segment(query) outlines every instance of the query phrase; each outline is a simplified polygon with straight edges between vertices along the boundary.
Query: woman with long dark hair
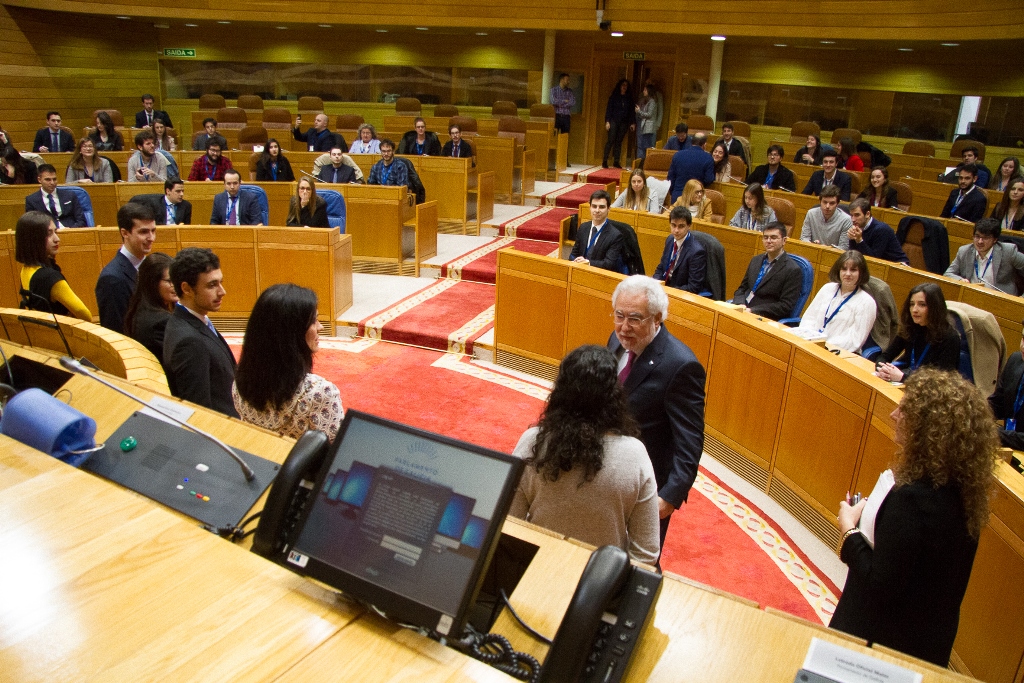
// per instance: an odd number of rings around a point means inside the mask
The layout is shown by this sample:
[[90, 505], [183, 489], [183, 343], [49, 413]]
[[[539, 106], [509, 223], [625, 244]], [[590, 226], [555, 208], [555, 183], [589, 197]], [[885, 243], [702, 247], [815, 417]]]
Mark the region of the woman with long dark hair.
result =
[[162, 364], [165, 328], [178, 300], [173, 284], [169, 276], [169, 269], [173, 259], [165, 253], [155, 252], [148, 255], [139, 266], [136, 287], [130, 299], [124, 322], [126, 334], [143, 344]]
[[173, 137], [168, 133], [168, 129], [164, 122], [160, 117], [155, 117], [152, 126], [153, 132], [156, 138], [157, 149], [168, 152], [173, 152], [176, 148]]
[[877, 313], [876, 301], [864, 288], [870, 278], [868, 265], [863, 255], [855, 250], [847, 250], [836, 260], [829, 273], [829, 282], [821, 287], [802, 316], [798, 330], [806, 338], [819, 335], [824, 337], [829, 348], [837, 348], [859, 353], [871, 332]]
[[122, 134], [116, 130], [109, 113], [100, 110], [95, 117], [95, 128], [88, 136], [92, 140], [97, 151], [122, 151], [124, 146]]
[[8, 144], [3, 150], [3, 159], [0, 165], [0, 184], [19, 184], [34, 185], [38, 182], [36, 165], [22, 157], [13, 145]]
[[627, 551], [635, 561], [655, 563], [660, 553], [658, 499], [653, 467], [642, 443], [636, 438], [640, 431], [630, 415], [614, 355], [604, 347], [589, 345], [572, 350], [561, 363], [556, 381], [538, 425], [525, 431], [513, 453], [528, 462], [510, 509], [510, 514], [596, 546], [615, 545]]
[[981, 532], [989, 518], [989, 500], [995, 485], [994, 471], [998, 441], [992, 414], [981, 391], [955, 373], [925, 367], [908, 379], [902, 399], [893, 414], [898, 451], [893, 469], [884, 473], [869, 498], [852, 506], [849, 499], [840, 503], [838, 519], [841, 535], [839, 556], [849, 567], [846, 582], [829, 626], [946, 668], [958, 628], [961, 603], [966, 592]]
[[988, 189], [1003, 191], [1007, 189], [1012, 181], [1023, 176], [1021, 169], [1019, 160], [1015, 157], [1010, 156], [1004, 159], [993, 174], [990, 180]]
[[27, 296], [28, 308], [61, 315], [70, 315], [86, 321], [92, 321], [91, 312], [69, 286], [55, 260], [60, 241], [55, 224], [49, 214], [39, 211], [30, 211], [23, 214], [18, 220], [15, 227], [16, 261], [22, 264], [20, 279], [21, 289], [30, 292]]
[[888, 169], [883, 166], [874, 166], [871, 171], [869, 177], [869, 186], [862, 191], [858, 196], [867, 200], [872, 207], [895, 208], [898, 204], [898, 194], [896, 189], [890, 185]]
[[763, 231], [765, 226], [777, 220], [773, 208], [766, 203], [762, 186], [758, 183], [751, 183], [744, 191], [743, 200], [744, 204], [736, 213], [730, 221], [729, 226], [738, 227], [752, 230]]
[[852, 139], [848, 137], [844, 137], [839, 142], [836, 150], [839, 155], [838, 160], [838, 168], [842, 168], [848, 171], [857, 172], [864, 170], [864, 165], [857, 152], [856, 146]]
[[720, 140], [715, 143], [711, 150], [711, 153], [714, 164], [715, 182], [726, 183], [731, 182], [732, 168], [728, 148], [724, 142]]
[[66, 172], [65, 183], [106, 183], [113, 182], [113, 175], [109, 161], [99, 156], [96, 151], [92, 138], [85, 137], [79, 140]]
[[[899, 382], [922, 366], [930, 366], [945, 370], [956, 370], [959, 364], [960, 346], [960, 336], [948, 320], [946, 302], [940, 286], [933, 283], [922, 283], [911, 289], [902, 307], [898, 333], [884, 352], [879, 356], [875, 374], [885, 380]], [[902, 362], [893, 364], [902, 356]]]
[[1000, 201], [993, 209], [991, 217], [999, 221], [1002, 230], [1024, 230], [1024, 178], [1019, 177], [1010, 181], [1006, 188]]
[[821, 166], [822, 162], [823, 150], [819, 136], [813, 134], [807, 136], [806, 144], [797, 151], [794, 158], [794, 162], [817, 166]]
[[295, 196], [291, 198], [290, 205], [286, 221], [286, 226], [297, 227], [317, 227], [326, 228], [330, 227], [327, 214], [326, 202], [317, 196], [315, 184], [312, 179], [303, 176], [298, 182]]
[[602, 168], [608, 168], [609, 153], [615, 168], [621, 168], [620, 159], [622, 143], [627, 131], [635, 127], [635, 104], [631, 94], [629, 80], [621, 79], [617, 83], [610, 96], [606, 105], [605, 122], [605, 129], [608, 134], [603, 156]]
[[647, 149], [654, 146], [657, 131], [655, 127], [655, 118], [657, 111], [657, 103], [653, 86], [648, 84], [643, 87], [641, 100], [635, 105], [635, 110], [637, 138], [637, 156], [642, 162], [645, 158]]
[[344, 414], [337, 386], [312, 372], [313, 356], [319, 346], [319, 334], [323, 327], [317, 316], [317, 298], [312, 290], [292, 284], [277, 284], [266, 289], [256, 301], [247, 325], [232, 392], [234, 404], [242, 420], [297, 439], [308, 430], [322, 431], [333, 441]]
[[274, 138], [270, 138], [256, 165], [256, 181], [280, 181], [291, 182], [296, 180], [289, 161], [282, 151], [279, 142]]

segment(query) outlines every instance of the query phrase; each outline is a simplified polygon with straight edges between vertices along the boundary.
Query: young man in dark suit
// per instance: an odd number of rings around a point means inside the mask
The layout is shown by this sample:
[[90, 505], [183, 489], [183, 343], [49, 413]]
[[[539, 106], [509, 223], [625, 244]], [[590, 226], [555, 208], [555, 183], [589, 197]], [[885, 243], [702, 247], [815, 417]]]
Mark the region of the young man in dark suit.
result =
[[25, 211], [41, 211], [50, 215], [58, 228], [86, 227], [87, 223], [84, 208], [79, 202], [74, 191], [57, 188], [57, 173], [55, 167], [50, 164], [44, 164], [38, 167], [37, 173], [40, 190], [25, 197]]
[[693, 220], [690, 212], [686, 207], [673, 207], [669, 217], [671, 235], [666, 239], [663, 254], [654, 274], [654, 279], [662, 281], [668, 286], [698, 294], [706, 289], [705, 285], [707, 264], [707, 255], [704, 248], [696, 238], [688, 234]]
[[801, 268], [785, 253], [786, 227], [777, 221], [765, 226], [762, 237], [767, 253], [753, 257], [742, 282], [734, 295], [733, 303], [744, 305], [748, 312], [775, 320], [791, 316], [800, 295], [803, 277]]
[[472, 152], [472, 148], [469, 143], [462, 139], [462, 134], [461, 127], [457, 124], [452, 124], [449, 128], [450, 141], [446, 142], [442, 148], [441, 153], [441, 157], [470, 158], [473, 160], [471, 165], [475, 167], [475, 158]]
[[740, 158], [744, 164], [748, 164], [743, 145], [739, 140], [734, 138], [734, 129], [732, 125], [728, 123], [723, 123], [722, 128], [722, 136], [720, 139], [725, 145], [730, 156], [736, 156]]
[[124, 334], [124, 320], [138, 277], [138, 269], [144, 259], [151, 251], [156, 235], [156, 226], [151, 208], [138, 202], [129, 201], [120, 207], [117, 216], [119, 230], [123, 243], [121, 248], [115, 256], [102, 270], [95, 288], [95, 293], [99, 308], [100, 324], [105, 328]]
[[983, 217], [987, 204], [987, 199], [984, 192], [976, 186], [978, 175], [977, 167], [973, 164], [967, 164], [957, 169], [957, 176], [959, 188], [952, 190], [940, 215], [943, 218], [956, 218], [969, 222], [976, 222]]
[[136, 113], [135, 120], [135, 128], [152, 127], [153, 122], [156, 118], [162, 121], [167, 128], [173, 128], [170, 118], [166, 111], [154, 109], [154, 97], [150, 94], [144, 94], [141, 98], [143, 106], [143, 110]]
[[178, 252], [168, 271], [180, 301], [165, 328], [163, 363], [172, 395], [220, 412], [228, 416], [239, 417], [233, 403], [231, 391], [236, 365], [234, 357], [226, 342], [213, 326], [207, 314], [219, 310], [225, 293], [219, 259], [210, 249], [187, 247]]
[[46, 117], [48, 126], [38, 130], [35, 136], [32, 151], [37, 153], [56, 152], [73, 152], [75, 148], [74, 136], [61, 128], [62, 117], [58, 111], [48, 111]]
[[765, 189], [781, 189], [796, 192], [795, 177], [792, 171], [781, 164], [784, 153], [783, 147], [779, 145], [770, 145], [767, 152], [767, 164], [758, 166], [747, 178], [747, 184], [758, 183]]
[[704, 443], [705, 369], [686, 345], [671, 335], [662, 323], [667, 315], [668, 298], [661, 283], [649, 277], [634, 275], [620, 282], [612, 296], [614, 329], [607, 346], [619, 359], [620, 378], [627, 396], [629, 407], [641, 431], [640, 438], [652, 462], [658, 489], [661, 539], [663, 545], [672, 512], [685, 502], [696, 475]]
[[852, 183], [850, 175], [844, 171], [837, 170], [837, 154], [834, 150], [828, 149], [822, 155], [822, 169], [813, 172], [802, 192], [805, 195], [820, 196], [822, 188], [829, 185], [834, 185], [839, 188], [839, 200], [844, 201], [850, 201]]
[[144, 204], [150, 208], [154, 216], [156, 225], [191, 224], [192, 207], [191, 203], [183, 199], [184, 189], [183, 181], [178, 178], [165, 180], [164, 195], [152, 194], [135, 195], [130, 201]]
[[236, 169], [230, 169], [224, 173], [225, 192], [215, 195], [210, 222], [211, 225], [262, 225], [261, 212], [258, 201], [255, 196], [240, 191], [241, 184], [240, 175]]
[[591, 221], [586, 222], [579, 226], [569, 260], [616, 272], [622, 272], [624, 243], [622, 234], [615, 222], [607, 219], [610, 202], [610, 195], [602, 189], [593, 193], [590, 198]]

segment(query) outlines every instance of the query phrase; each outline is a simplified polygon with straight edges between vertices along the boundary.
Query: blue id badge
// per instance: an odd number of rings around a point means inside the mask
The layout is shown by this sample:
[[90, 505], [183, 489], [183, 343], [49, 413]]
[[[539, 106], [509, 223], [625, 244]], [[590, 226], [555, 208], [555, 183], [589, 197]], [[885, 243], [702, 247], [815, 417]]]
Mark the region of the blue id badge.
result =
[[1015, 418], [1010, 418], [1005, 420], [1005, 430], [1010, 432], [1016, 431], [1016, 422]]

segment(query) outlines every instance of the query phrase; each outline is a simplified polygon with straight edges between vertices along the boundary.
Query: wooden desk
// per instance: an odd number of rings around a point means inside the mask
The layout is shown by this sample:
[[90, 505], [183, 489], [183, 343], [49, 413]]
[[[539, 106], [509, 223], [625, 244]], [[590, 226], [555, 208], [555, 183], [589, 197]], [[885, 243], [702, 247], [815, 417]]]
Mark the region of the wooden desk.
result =
[[536, 174], [529, 171], [534, 167], [535, 152], [517, 144], [513, 138], [492, 137], [481, 134], [475, 138], [477, 153], [477, 172], [494, 172], [494, 192], [497, 200], [515, 203], [522, 203], [524, 195], [533, 190]]

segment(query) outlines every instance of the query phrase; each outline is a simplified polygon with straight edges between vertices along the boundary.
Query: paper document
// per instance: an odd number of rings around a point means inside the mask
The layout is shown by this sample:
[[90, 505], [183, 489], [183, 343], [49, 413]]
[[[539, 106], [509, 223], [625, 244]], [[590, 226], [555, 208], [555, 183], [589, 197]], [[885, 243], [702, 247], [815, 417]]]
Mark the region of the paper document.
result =
[[833, 680], [839, 683], [922, 683], [923, 675], [900, 666], [877, 659], [869, 654], [855, 651], [814, 637], [802, 667], [805, 670]]

